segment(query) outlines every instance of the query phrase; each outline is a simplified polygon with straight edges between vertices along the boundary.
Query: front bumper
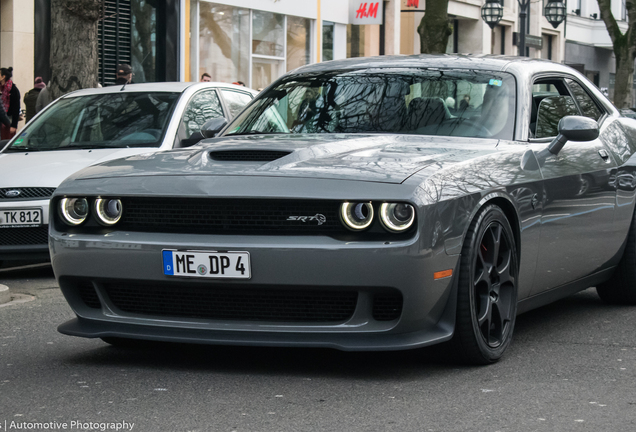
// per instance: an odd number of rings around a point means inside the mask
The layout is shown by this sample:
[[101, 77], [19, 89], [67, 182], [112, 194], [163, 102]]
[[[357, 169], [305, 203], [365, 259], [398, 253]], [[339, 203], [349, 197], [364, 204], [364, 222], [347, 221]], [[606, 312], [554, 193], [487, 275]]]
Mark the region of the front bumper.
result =
[[[61, 289], [78, 318], [61, 325], [58, 330], [65, 334], [86, 337], [123, 337], [163, 341], [239, 345], [328, 347], [346, 350], [394, 350], [421, 347], [450, 339], [454, 328], [455, 306], [453, 278], [434, 280], [433, 273], [457, 267], [458, 255], [449, 256], [442, 249], [421, 250], [419, 237], [396, 242], [347, 242], [320, 236], [236, 236], [115, 232], [104, 235], [63, 234], [52, 229], [50, 239], [52, 264]], [[145, 308], [144, 297], [163, 295], [163, 289], [182, 290], [184, 297], [188, 290], [210, 291], [266, 293], [277, 291], [340, 293], [344, 291], [356, 293], [356, 302], [349, 317], [337, 320], [250, 319], [189, 316], [187, 312], [175, 313], [170, 303], [163, 303], [171, 310]], [[249, 281], [174, 278], [163, 274], [162, 249], [194, 250], [245, 251], [251, 253], [252, 277]], [[399, 293], [401, 308], [399, 315], [377, 318], [374, 301], [378, 294]], [[112, 297], [110, 287], [114, 286], [137, 289], [132, 297], [139, 308], [132, 311]]]

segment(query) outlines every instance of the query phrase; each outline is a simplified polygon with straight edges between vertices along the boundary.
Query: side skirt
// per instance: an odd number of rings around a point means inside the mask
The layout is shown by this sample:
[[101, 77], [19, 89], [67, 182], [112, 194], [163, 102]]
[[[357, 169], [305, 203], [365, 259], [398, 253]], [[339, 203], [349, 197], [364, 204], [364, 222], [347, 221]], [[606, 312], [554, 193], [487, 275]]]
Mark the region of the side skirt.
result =
[[545, 305], [574, 294], [578, 292], [606, 281], [611, 277], [616, 267], [603, 270], [578, 280], [549, 290], [522, 300], [518, 303], [518, 308], [517, 313], [518, 315], [531, 310]]

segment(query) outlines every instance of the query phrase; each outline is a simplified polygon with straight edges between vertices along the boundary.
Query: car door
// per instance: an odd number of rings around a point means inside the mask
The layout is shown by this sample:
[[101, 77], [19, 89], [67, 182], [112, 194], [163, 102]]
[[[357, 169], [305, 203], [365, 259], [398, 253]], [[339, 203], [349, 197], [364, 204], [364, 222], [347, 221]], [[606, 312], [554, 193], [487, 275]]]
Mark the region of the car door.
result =
[[193, 145], [203, 139], [203, 135], [200, 132], [201, 127], [210, 119], [218, 117], [226, 117], [229, 121], [231, 117], [225, 112], [217, 92], [215, 89], [207, 89], [196, 92], [189, 100], [184, 110], [178, 130], [177, 142], [176, 147], [185, 147]]
[[[548, 155], [541, 169], [544, 183], [543, 209], [537, 266], [532, 295], [584, 277], [601, 269], [615, 255], [618, 238], [613, 225], [616, 208], [616, 190], [610, 179], [616, 168], [616, 160], [600, 138], [586, 142], [568, 141], [558, 155]], [[584, 115], [597, 120], [605, 128], [604, 120], [611, 121], [602, 109], [573, 77], [553, 76], [535, 79], [533, 87], [531, 129], [534, 138], [530, 141], [535, 152], [545, 148], [558, 133], [558, 121], [566, 115]]]

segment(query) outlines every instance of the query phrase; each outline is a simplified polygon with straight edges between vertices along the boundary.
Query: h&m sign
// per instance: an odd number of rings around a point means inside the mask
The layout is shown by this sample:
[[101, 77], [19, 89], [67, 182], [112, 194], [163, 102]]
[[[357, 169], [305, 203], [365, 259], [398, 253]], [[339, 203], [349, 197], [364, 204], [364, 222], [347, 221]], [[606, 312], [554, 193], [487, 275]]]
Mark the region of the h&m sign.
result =
[[349, 20], [350, 24], [360, 25], [377, 24], [383, 24], [383, 1], [375, 0], [377, 1], [365, 1], [357, 0], [355, 1], [350, 1], [350, 7]]

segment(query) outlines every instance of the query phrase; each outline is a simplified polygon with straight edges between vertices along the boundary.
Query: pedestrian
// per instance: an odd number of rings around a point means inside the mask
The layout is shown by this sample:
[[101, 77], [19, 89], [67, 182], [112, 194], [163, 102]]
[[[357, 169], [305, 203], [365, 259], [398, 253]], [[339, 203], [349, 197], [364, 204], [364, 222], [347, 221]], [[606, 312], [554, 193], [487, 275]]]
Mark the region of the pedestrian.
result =
[[237, 82], [234, 82], [231, 84], [238, 85], [245, 87], [245, 86], [244, 82], [240, 81], [235, 81]]
[[200, 82], [211, 82], [211, 77], [208, 73], [204, 72], [201, 76]]
[[26, 93], [24, 97], [24, 101], [26, 108], [26, 121], [27, 123], [35, 116], [36, 112], [36, 104], [40, 93], [46, 86], [41, 77], [36, 77], [34, 84], [34, 88], [30, 90]]
[[116, 78], [115, 85], [123, 85], [127, 84], [132, 83], [133, 71], [130, 65], [126, 64], [117, 64]]
[[35, 106], [35, 110], [36, 114], [38, 113], [51, 102], [50, 89], [51, 81], [39, 92], [36, 102]]
[[11, 123], [8, 127], [2, 124], [0, 130], [0, 139], [10, 139], [14, 137], [16, 133], [18, 123], [20, 119], [20, 105], [21, 99], [19, 90], [12, 80], [13, 67], [8, 68], [0, 68], [0, 102], [2, 103], [2, 107], [7, 114], [11, 121]]

